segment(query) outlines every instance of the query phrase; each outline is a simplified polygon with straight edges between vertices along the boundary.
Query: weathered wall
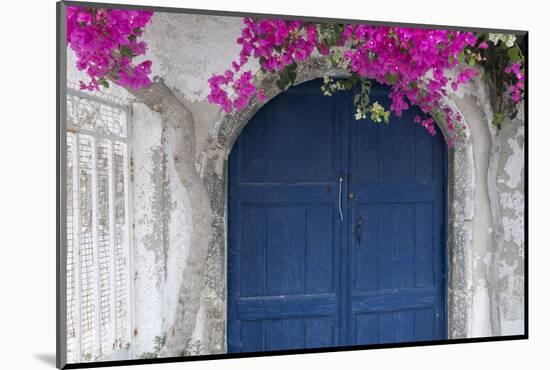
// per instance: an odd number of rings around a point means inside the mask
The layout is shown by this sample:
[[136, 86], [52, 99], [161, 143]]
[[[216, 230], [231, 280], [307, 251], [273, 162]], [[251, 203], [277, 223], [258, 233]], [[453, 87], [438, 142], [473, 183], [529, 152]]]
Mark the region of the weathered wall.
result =
[[474, 214], [477, 226], [473, 227], [472, 242], [473, 260], [472, 313], [471, 336], [512, 335], [522, 334], [524, 329], [524, 244], [524, 135], [523, 106], [514, 120], [506, 120], [500, 130], [491, 125], [492, 111], [489, 103], [487, 87], [479, 77], [469, 88], [458, 92], [453, 99], [458, 107], [467, 119], [472, 135], [474, 154], [475, 191]]
[[137, 354], [148, 351], [156, 335], [162, 335], [163, 321], [162, 301], [163, 285], [166, 269], [165, 263], [166, 259], [164, 227], [164, 190], [163, 186], [165, 173], [164, 166], [164, 155], [162, 145], [162, 123], [157, 114], [150, 111], [141, 104], [135, 104], [132, 111], [131, 154], [132, 219], [132, 227], [134, 239], [134, 306], [134, 337], [140, 338], [133, 343], [133, 351]]
[[[261, 105], [257, 102], [240, 114], [228, 117], [206, 101], [208, 90], [207, 80], [212, 74], [224, 71], [238, 54], [237, 38], [241, 25], [239, 18], [156, 13], [144, 35], [149, 46], [148, 55], [153, 61], [154, 71], [173, 92], [178, 102], [190, 113], [194, 151], [193, 158], [178, 158], [176, 152], [177, 116], [160, 108], [158, 113], [139, 103], [133, 104], [133, 175], [136, 272], [135, 279], [135, 319], [134, 355], [152, 351], [154, 337], [170, 333], [164, 355], [180, 354], [187, 344], [182, 342], [183, 336], [191, 337], [192, 347], [184, 353], [219, 353], [225, 351], [225, 219], [226, 159], [234, 141], [245, 123]], [[478, 80], [474, 87], [451, 97], [448, 101], [462, 112], [469, 129], [450, 153], [449, 168], [449, 304], [449, 334], [452, 338], [523, 333], [523, 204], [524, 200], [523, 159], [524, 124], [520, 119], [505, 123], [500, 131], [492, 128], [484, 85]], [[192, 162], [200, 180], [198, 186], [206, 188], [210, 223], [201, 226], [192, 221], [193, 208], [198, 196], [182, 180], [185, 173], [177, 163], [182, 160]], [[328, 72], [322, 63], [313, 63], [301, 69], [298, 79], [307, 80]], [[198, 308], [185, 304], [194, 294], [184, 282], [196, 282], [201, 296]], [[182, 315], [195, 323], [192, 334], [174, 335], [185, 330], [180, 323]], [[201, 270], [192, 276], [185, 276], [187, 264], [202, 263]], [[276, 93], [271, 80], [263, 78], [269, 99]], [[197, 243], [190, 243], [193, 236], [207, 231], [212, 236]], [[204, 258], [190, 258], [195, 254]]]
[[163, 337], [174, 322], [174, 314], [178, 300], [177, 292], [183, 278], [183, 263], [189, 250], [189, 241], [191, 233], [191, 221], [188, 213], [189, 203], [186, 190], [178, 180], [173, 160], [174, 136], [164, 125], [159, 114], [150, 110], [142, 104], [134, 102], [132, 112], [131, 148], [134, 246], [134, 327], [133, 350], [135, 355], [139, 356], [146, 352], [151, 352], [156, 337]]
[[496, 188], [491, 200], [494, 213], [493, 225], [497, 247], [497, 253], [493, 260], [495, 271], [494, 281], [498, 295], [497, 314], [500, 320], [501, 335], [511, 335], [523, 332], [524, 324], [524, 249], [525, 245], [524, 224], [525, 185], [524, 180], [524, 149], [525, 131], [524, 122], [520, 120], [515, 120], [511, 122], [505, 122], [501, 132], [493, 135], [493, 147], [495, 151], [491, 161], [490, 175]]

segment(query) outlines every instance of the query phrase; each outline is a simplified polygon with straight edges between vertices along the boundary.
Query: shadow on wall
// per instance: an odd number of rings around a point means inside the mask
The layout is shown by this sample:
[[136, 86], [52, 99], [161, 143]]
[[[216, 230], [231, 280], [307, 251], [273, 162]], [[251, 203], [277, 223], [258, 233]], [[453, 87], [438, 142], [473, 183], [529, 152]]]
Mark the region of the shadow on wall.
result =
[[46, 364], [47, 365], [54, 367], [56, 366], [56, 355], [51, 353], [42, 353], [40, 354], [34, 354], [34, 358]]

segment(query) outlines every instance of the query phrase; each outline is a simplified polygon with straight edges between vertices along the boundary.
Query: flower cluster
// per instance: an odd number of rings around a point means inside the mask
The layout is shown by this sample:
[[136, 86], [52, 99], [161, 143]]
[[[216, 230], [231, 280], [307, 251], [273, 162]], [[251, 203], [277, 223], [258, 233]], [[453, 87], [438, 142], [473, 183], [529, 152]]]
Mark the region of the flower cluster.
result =
[[508, 87], [508, 90], [510, 94], [512, 101], [517, 104], [521, 100], [523, 96], [524, 88], [524, 81], [525, 77], [523, 69], [521, 63], [515, 62], [510, 66], [506, 67], [504, 71], [507, 74], [512, 74], [515, 78], [515, 83], [511, 83]]
[[136, 89], [149, 86], [152, 82], [149, 78], [151, 71], [151, 61], [147, 60], [136, 65], [132, 65], [132, 59], [137, 56], [146, 54], [146, 43], [137, 39], [143, 34], [143, 28], [150, 22], [153, 12], [146, 11], [94, 8], [67, 6], [67, 42], [78, 58], [76, 64], [78, 69], [87, 73], [90, 78], [88, 83], [80, 81], [80, 89], [98, 90], [100, 84], [107, 87], [109, 78], [124, 86]]
[[[235, 78], [235, 74], [230, 70], [228, 70], [222, 75], [213, 76], [208, 80], [211, 92], [208, 97], [209, 103], [215, 103], [221, 106], [226, 113], [232, 112], [234, 106], [237, 110], [242, 110], [248, 103], [250, 99], [256, 92], [256, 87], [253, 85], [252, 80], [253, 76], [251, 71], [247, 71], [243, 73], [237, 78]], [[232, 83], [233, 88], [237, 95], [235, 99], [231, 100], [228, 96], [228, 93], [221, 87], [229, 84]], [[260, 98], [264, 98], [262, 92], [260, 92]]]
[[[208, 97], [209, 102], [220, 105], [227, 114], [235, 109], [240, 110], [245, 107], [253, 96], [257, 96], [260, 101], [264, 99], [263, 91], [257, 90], [252, 81], [251, 71], [244, 71], [240, 69], [246, 65], [251, 57], [258, 59], [264, 71], [282, 71], [285, 67], [292, 66], [297, 61], [303, 61], [309, 58], [317, 46], [317, 27], [313, 25], [307, 25], [303, 22], [299, 21], [269, 20], [265, 19], [256, 21], [250, 18], [244, 18], [245, 25], [237, 42], [241, 47], [239, 59], [232, 62], [232, 69], [225, 71], [223, 75], [214, 75], [208, 80], [211, 92]], [[228, 86], [233, 89], [235, 96], [231, 99], [227, 91]]]
[[[363, 78], [369, 78], [392, 86], [390, 96], [391, 101], [390, 110], [398, 116], [412, 104], [419, 106], [424, 113], [437, 109], [444, 109], [442, 99], [447, 93], [448, 86], [455, 90], [462, 84], [467, 83], [474, 75], [474, 69], [470, 68], [459, 69], [456, 78], [451, 79], [446, 72], [459, 67], [458, 63], [459, 57], [465, 47], [476, 45], [476, 38], [472, 33], [455, 31], [417, 29], [394, 27], [384, 27], [361, 25], [345, 25], [343, 35], [352, 47], [344, 52], [344, 56], [349, 62], [349, 69]], [[422, 124], [431, 134], [435, 136], [434, 121], [430, 118], [422, 119], [417, 116], [416, 121]], [[455, 121], [446, 115], [448, 127], [453, 130]]]
[[[417, 105], [426, 114], [435, 109], [444, 109], [442, 101], [449, 88], [456, 90], [459, 85], [467, 83], [475, 74], [475, 69], [461, 66], [459, 61], [465, 48], [476, 46], [477, 38], [470, 32], [416, 29], [399, 27], [386, 27], [363, 25], [332, 25], [293, 21], [244, 18], [244, 27], [237, 41], [241, 46], [239, 60], [232, 63], [232, 70], [228, 70], [222, 75], [215, 75], [209, 80], [211, 92], [208, 98], [210, 102], [220, 105], [227, 113], [244, 108], [253, 96], [263, 97], [263, 93], [254, 86], [250, 72], [242, 70], [251, 57], [258, 59], [262, 70], [281, 74], [279, 88], [286, 88], [295, 76], [296, 64], [310, 58], [315, 51], [338, 60], [335, 56], [340, 53], [339, 63], [358, 81], [362, 79], [372, 79], [391, 86], [390, 98], [392, 102], [389, 109], [398, 116], [412, 104]], [[416, 121], [426, 127], [430, 133], [435, 134], [434, 119], [417, 117]], [[452, 113], [446, 113], [447, 124], [452, 131], [457, 121]], [[359, 117], [365, 117], [365, 111], [373, 111], [370, 107], [357, 112]], [[457, 71], [455, 79], [450, 77], [450, 70]]]
[[[298, 63], [305, 61], [315, 54], [327, 57], [332, 66], [347, 70], [350, 77], [344, 80], [324, 79], [323, 92], [327, 95], [359, 85], [361, 91], [354, 96], [357, 120], [368, 116], [377, 123], [388, 122], [390, 111], [398, 116], [412, 105], [418, 106], [423, 113], [423, 117], [417, 116], [414, 121], [425, 127], [434, 136], [436, 132], [435, 121], [428, 114], [436, 111], [447, 123], [448, 133], [453, 134], [462, 122], [461, 116], [444, 105], [443, 100], [448, 93], [469, 82], [477, 74], [476, 64], [482, 63], [487, 71], [501, 73], [492, 81], [498, 95], [507, 96], [513, 107], [498, 105], [493, 123], [499, 126], [505, 115], [514, 116], [524, 94], [524, 59], [515, 36], [510, 34], [482, 34], [478, 37], [470, 32], [350, 24], [316, 23], [294, 20], [244, 18], [244, 26], [236, 42], [242, 47], [239, 56], [223, 74], [212, 76], [208, 81], [210, 89], [209, 101], [220, 106], [227, 113], [247, 107], [251, 99], [265, 100], [264, 92], [259, 89], [252, 73], [246, 66], [252, 58], [258, 60], [263, 72], [278, 74], [277, 85], [282, 91], [295, 82]], [[100, 85], [108, 87], [110, 79], [123, 86], [137, 89], [150, 86], [151, 61], [147, 60], [135, 65], [133, 59], [146, 53], [147, 45], [138, 39], [142, 36], [144, 27], [151, 21], [152, 12], [144, 11], [68, 6], [67, 11], [67, 42], [78, 58], [76, 66], [90, 77], [88, 83], [80, 82], [81, 89], [98, 90]], [[370, 79], [391, 86], [389, 112], [377, 102], [370, 102]], [[453, 140], [452, 135], [447, 139], [450, 145]]]

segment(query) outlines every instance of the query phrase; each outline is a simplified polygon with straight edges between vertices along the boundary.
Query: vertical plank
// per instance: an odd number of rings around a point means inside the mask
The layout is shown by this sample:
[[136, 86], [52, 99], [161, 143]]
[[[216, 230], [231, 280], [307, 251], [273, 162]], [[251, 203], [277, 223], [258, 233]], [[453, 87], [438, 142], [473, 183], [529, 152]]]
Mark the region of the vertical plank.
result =
[[288, 294], [289, 275], [289, 264], [290, 264], [288, 247], [289, 249], [288, 217], [287, 208], [279, 206], [266, 208], [268, 216], [266, 261], [267, 259], [266, 272], [266, 295], [273, 295]]
[[363, 223], [360, 227], [359, 240], [356, 234], [357, 230], [353, 229], [352, 234], [353, 239], [352, 243], [355, 253], [354, 258], [349, 262], [354, 264], [354, 292], [363, 292], [376, 290], [379, 285], [380, 275], [385, 272], [379, 270], [380, 239], [379, 230], [379, 213], [380, 205], [375, 204], [361, 205], [358, 204], [356, 208], [357, 215], [355, 217], [361, 217]]
[[[243, 139], [237, 141], [233, 150], [239, 150], [239, 175], [236, 180], [240, 183], [257, 183], [267, 181], [267, 176], [268, 168], [266, 159], [267, 155], [265, 120], [267, 119], [269, 107], [263, 107], [257, 114], [257, 118], [252, 119], [250, 123], [246, 125], [246, 130], [243, 130], [242, 135]], [[264, 118], [262, 121], [260, 118]]]
[[81, 236], [81, 223], [80, 182], [80, 138], [78, 134], [73, 134], [73, 140], [72, 151], [73, 157], [73, 195], [73, 236], [75, 265], [74, 270], [75, 298], [75, 338], [76, 342], [75, 355], [77, 362], [82, 362], [82, 313], [81, 296], [82, 292], [81, 271], [81, 247], [82, 243]]
[[108, 147], [108, 186], [109, 208], [109, 237], [110, 259], [110, 267], [109, 271], [110, 275], [110, 312], [111, 334], [113, 344], [117, 341], [117, 320], [116, 299], [117, 295], [116, 278], [116, 250], [115, 227], [115, 210], [114, 161], [114, 145], [112, 141], [110, 141]]
[[432, 163], [433, 157], [432, 150], [433, 140], [427, 131], [421, 125], [417, 125], [415, 133], [416, 137], [415, 144], [415, 178], [417, 182], [426, 183], [432, 181]]
[[399, 180], [405, 182], [415, 182], [415, 132], [414, 113], [411, 111], [406, 111], [395, 123], [392, 128], [394, 135], [399, 136], [399, 154], [400, 152], [399, 162], [394, 165], [399, 175]]
[[334, 229], [333, 231], [334, 210], [332, 206], [309, 206], [307, 213], [306, 239], [307, 243], [306, 268], [307, 279], [306, 294], [333, 292], [334, 244]]
[[287, 96], [282, 94], [271, 102], [269, 122], [267, 129], [267, 138], [269, 150], [267, 159], [269, 171], [269, 182], [276, 183], [289, 183], [334, 181], [335, 166], [334, 129], [335, 123], [331, 118], [332, 104], [318, 105], [320, 96], [313, 96], [308, 92], [304, 94], [291, 93]]
[[333, 97], [333, 119], [335, 123], [334, 139], [336, 152], [340, 154], [335, 156], [335, 161], [339, 161], [334, 166], [338, 173], [336, 173], [341, 185], [341, 191], [338, 195], [338, 206], [342, 208], [342, 217], [333, 219], [334, 231], [333, 264], [335, 268], [333, 272], [333, 278], [335, 282], [335, 291], [337, 298], [339, 312], [334, 317], [334, 334], [333, 345], [350, 345], [350, 329], [353, 324], [351, 318], [351, 305], [350, 301], [353, 271], [349, 271], [353, 266], [350, 262], [353, 255], [353, 251], [349, 242], [349, 222], [354, 217], [346, 196], [349, 192], [351, 179], [350, 166], [350, 135], [352, 128], [350, 121], [351, 116], [350, 111], [353, 107], [350, 90]]
[[414, 341], [414, 327], [415, 321], [414, 323], [415, 314], [414, 310], [402, 310], [404, 311], [397, 312], [396, 315], [398, 321], [399, 329], [399, 333], [398, 342], [410, 342]]
[[95, 332], [93, 344], [93, 352], [96, 357], [100, 356], [102, 352], [101, 343], [102, 343], [101, 334], [102, 325], [101, 320], [101, 306], [100, 301], [101, 297], [100, 278], [99, 234], [98, 227], [99, 224], [98, 185], [97, 143], [94, 137], [90, 135], [91, 165], [91, 181], [92, 217], [92, 238], [93, 260], [94, 260], [93, 267], [94, 284], [93, 288], [94, 296], [94, 326]]
[[334, 333], [333, 328], [333, 320], [329, 317], [318, 317], [314, 318], [309, 318], [305, 319], [305, 348], [320, 348], [334, 345], [333, 344], [333, 337]]
[[289, 345], [288, 340], [288, 320], [282, 319], [276, 319], [272, 320], [265, 320], [265, 350], [269, 351], [272, 350], [282, 350], [287, 349]]
[[371, 314], [359, 314], [355, 315], [355, 321], [356, 325], [355, 330], [355, 339], [354, 343], [361, 344], [374, 344], [378, 343], [379, 339], [379, 316], [373, 313]]
[[288, 232], [289, 236], [288, 241], [289, 266], [288, 275], [288, 294], [303, 294], [305, 291], [305, 207], [301, 206], [287, 208], [288, 214], [287, 218], [288, 226]]
[[288, 338], [286, 348], [289, 349], [301, 349], [305, 348], [305, 324], [304, 319], [287, 319], [287, 336]]
[[399, 221], [399, 207], [395, 205], [382, 205], [380, 215], [380, 235], [383, 236], [383, 242], [380, 243], [380, 256], [378, 269], [379, 273], [380, 288], [393, 289], [399, 286], [399, 244], [399, 232], [400, 228]]
[[379, 180], [382, 182], [393, 182], [398, 179], [399, 174], [397, 172], [396, 164], [399, 163], [399, 146], [398, 137], [391, 132], [391, 127], [389, 126], [378, 126], [379, 134], [379, 146], [382, 153], [379, 153], [380, 159], [380, 169]]
[[391, 312], [384, 312], [379, 314], [379, 343], [395, 343], [399, 341], [400, 335], [400, 331], [398, 313], [389, 311]]
[[432, 204], [421, 203], [416, 205], [416, 238], [415, 274], [416, 287], [432, 287], [434, 282], [433, 241], [433, 208]]
[[240, 348], [247, 352], [252, 352], [265, 351], [264, 321], [259, 320], [257, 321], [242, 321], [241, 324]]
[[414, 136], [414, 123], [405, 121], [403, 117], [401, 118], [393, 116], [389, 125], [378, 125], [377, 128], [380, 132], [380, 151], [379, 155], [381, 159], [380, 174], [380, 180], [387, 182], [409, 182], [414, 180], [414, 163], [415, 159]]
[[435, 314], [433, 308], [428, 308], [426, 309], [416, 310], [414, 320], [415, 340], [421, 341], [424, 340], [430, 340], [435, 339], [434, 334], [434, 320]]
[[239, 273], [241, 293], [241, 297], [262, 296], [265, 292], [265, 273], [265, 259], [267, 223], [266, 217], [265, 208], [243, 205], [240, 209], [241, 224], [234, 227], [243, 228], [240, 230], [241, 246], [241, 252], [239, 257], [241, 260]]
[[414, 263], [415, 237], [414, 206], [408, 205], [401, 205], [399, 211], [399, 258], [398, 262], [399, 266], [399, 288], [410, 288], [414, 287], [414, 271], [415, 261]]
[[380, 128], [371, 122], [357, 121], [352, 116], [350, 124], [354, 132], [350, 138], [351, 146], [350, 148], [352, 161], [352, 175], [355, 183], [374, 183], [379, 181], [380, 162], [386, 160], [383, 156], [380, 146]]

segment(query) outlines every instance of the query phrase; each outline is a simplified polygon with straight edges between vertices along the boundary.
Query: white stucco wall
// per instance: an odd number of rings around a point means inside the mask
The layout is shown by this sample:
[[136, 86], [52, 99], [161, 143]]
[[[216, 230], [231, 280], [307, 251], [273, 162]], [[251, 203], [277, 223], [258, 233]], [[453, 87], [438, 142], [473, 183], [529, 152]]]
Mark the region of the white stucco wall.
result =
[[190, 224], [188, 195], [178, 179], [170, 154], [173, 149], [173, 133], [166, 131], [159, 114], [151, 111], [141, 103], [134, 103], [132, 113], [132, 182], [133, 188], [135, 273], [134, 280], [134, 328], [133, 349], [137, 356], [146, 352], [151, 352], [156, 337], [162, 337], [173, 324], [178, 297], [177, 293], [183, 277], [184, 261], [189, 250]]
[[134, 324], [132, 349], [135, 355], [152, 351], [155, 336], [162, 336], [162, 331], [164, 327], [163, 297], [166, 268], [166, 256], [164, 228], [164, 171], [162, 143], [162, 123], [157, 114], [140, 104], [134, 104], [132, 115], [131, 166], [133, 215], [132, 219], [134, 242]]

